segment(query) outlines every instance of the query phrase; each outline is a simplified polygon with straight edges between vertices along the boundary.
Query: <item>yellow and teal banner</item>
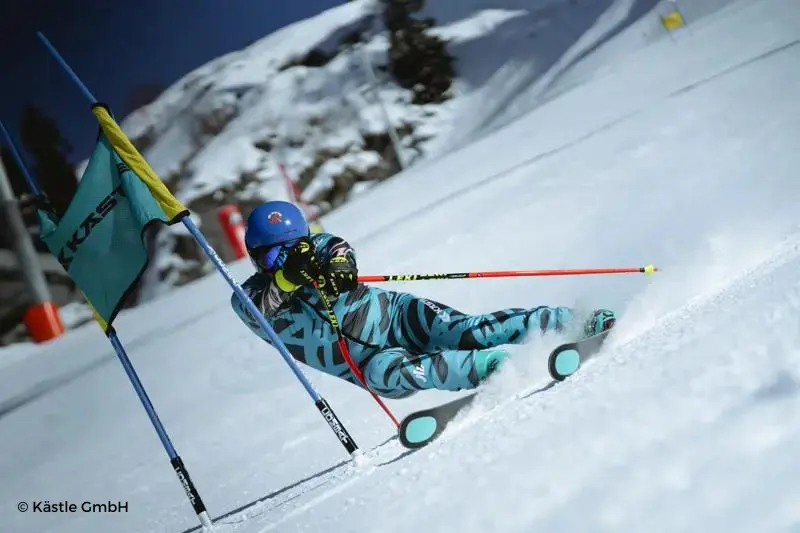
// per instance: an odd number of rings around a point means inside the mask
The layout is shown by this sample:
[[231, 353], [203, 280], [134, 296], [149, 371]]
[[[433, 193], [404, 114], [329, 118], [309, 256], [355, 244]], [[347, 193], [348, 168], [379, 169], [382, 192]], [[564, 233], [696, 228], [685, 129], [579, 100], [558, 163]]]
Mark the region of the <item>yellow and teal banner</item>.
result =
[[94, 104], [91, 108], [99, 123], [100, 129], [98, 140], [72, 201], [61, 215], [40, 208], [38, 215], [41, 226], [41, 238], [82, 292], [95, 312], [95, 316], [104, 331], [108, 331], [124, 300], [146, 268], [149, 258], [143, 238], [145, 229], [155, 221], [170, 225], [180, 220], [189, 211], [172, 194], [123, 132], [106, 107], [101, 104]]

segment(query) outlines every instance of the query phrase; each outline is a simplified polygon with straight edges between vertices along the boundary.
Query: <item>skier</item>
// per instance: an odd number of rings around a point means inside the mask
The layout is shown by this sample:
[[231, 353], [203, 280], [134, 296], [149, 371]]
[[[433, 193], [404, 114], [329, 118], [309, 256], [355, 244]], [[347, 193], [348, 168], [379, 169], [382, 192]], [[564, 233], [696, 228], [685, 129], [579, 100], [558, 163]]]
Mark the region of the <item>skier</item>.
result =
[[[420, 390], [431, 389], [454, 391], [475, 388], [500, 367], [509, 354], [499, 346], [506, 344], [520, 344], [532, 334], [575, 329], [577, 312], [567, 307], [508, 308], [486, 314], [470, 315], [438, 302], [403, 292], [385, 290], [359, 283], [355, 250], [343, 239], [329, 233], [311, 234], [303, 212], [290, 202], [270, 201], [255, 208], [248, 217], [245, 243], [256, 272], [241, 285], [283, 342], [294, 359], [313, 368], [362, 386], [349, 368], [337, 344], [337, 333], [331, 325], [323, 302], [314, 286], [314, 280], [328, 296], [345, 338], [353, 361], [358, 365], [369, 388], [382, 397], [395, 399], [407, 397]], [[601, 309], [591, 313], [577, 334], [587, 336], [609, 329], [615, 322], [614, 312]], [[230, 302], [239, 317], [251, 330], [269, 343], [269, 338], [234, 293]]]

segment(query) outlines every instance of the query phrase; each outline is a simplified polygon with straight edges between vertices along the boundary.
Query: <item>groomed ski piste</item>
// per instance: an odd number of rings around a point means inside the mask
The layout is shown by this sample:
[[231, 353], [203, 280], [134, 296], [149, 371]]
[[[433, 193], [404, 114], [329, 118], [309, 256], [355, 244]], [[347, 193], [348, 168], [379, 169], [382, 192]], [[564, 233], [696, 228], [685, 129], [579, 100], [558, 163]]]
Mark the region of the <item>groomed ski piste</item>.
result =
[[[686, 29], [647, 40], [641, 35], [659, 21], [654, 11], [616, 33], [608, 29], [636, 3], [618, 0], [547, 75], [510, 97], [504, 114], [448, 154], [419, 165], [362, 195], [324, 218], [325, 227], [355, 245], [362, 274], [655, 265], [663, 270], [650, 277], [639, 275], [433, 281], [386, 284], [475, 312], [510, 306], [565, 305], [614, 308], [621, 318], [600, 355], [569, 379], [546, 392], [511, 401], [512, 396], [547, 384], [546, 353], [561, 340], [547, 337], [513, 349], [514, 360], [486, 386], [476, 403], [435, 442], [411, 454], [396, 441], [392, 424], [364, 391], [309, 369], [307, 375], [336, 411], [365, 454], [352, 462], [278, 353], [250, 334], [229, 309], [229, 287], [215, 274], [119, 316], [115, 327], [220, 532], [593, 532], [800, 532], [800, 238], [800, 181], [797, 177], [800, 116], [800, 12], [794, 0], [700, 2]], [[200, 527], [159, 441], [108, 342], [95, 325], [88, 325], [47, 346], [21, 345], [0, 349], [0, 531], [17, 533], [181, 532]], [[122, 513], [48, 513], [17, 510], [18, 502], [127, 502]], [[451, 393], [427, 392], [387, 404], [398, 416], [453, 398]], [[240, 282], [252, 271], [243, 261], [230, 267]]]

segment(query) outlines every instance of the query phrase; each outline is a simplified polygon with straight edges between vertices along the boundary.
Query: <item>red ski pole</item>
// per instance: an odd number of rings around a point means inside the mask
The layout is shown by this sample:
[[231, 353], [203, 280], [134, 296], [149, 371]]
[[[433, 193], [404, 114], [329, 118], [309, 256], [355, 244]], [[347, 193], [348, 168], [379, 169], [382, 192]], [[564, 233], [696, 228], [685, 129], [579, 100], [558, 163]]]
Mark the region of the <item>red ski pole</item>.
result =
[[331, 325], [334, 329], [337, 335], [338, 346], [349, 368], [366, 390], [371, 394], [373, 398], [388, 416], [397, 428], [399, 429], [400, 423], [383, 401], [379, 398], [375, 392], [370, 389], [363, 376], [363, 374], [353, 360], [351, 356], [340, 326], [327, 296], [320, 288], [315, 280], [314, 285], [326, 309]]
[[358, 282], [420, 281], [425, 280], [436, 280], [482, 278], [521, 277], [552, 276], [584, 275], [642, 273], [648, 275], [660, 270], [651, 264], [641, 267], [604, 268], [574, 269], [529, 270], [489, 271], [445, 273], [410, 274], [376, 275], [359, 275]]

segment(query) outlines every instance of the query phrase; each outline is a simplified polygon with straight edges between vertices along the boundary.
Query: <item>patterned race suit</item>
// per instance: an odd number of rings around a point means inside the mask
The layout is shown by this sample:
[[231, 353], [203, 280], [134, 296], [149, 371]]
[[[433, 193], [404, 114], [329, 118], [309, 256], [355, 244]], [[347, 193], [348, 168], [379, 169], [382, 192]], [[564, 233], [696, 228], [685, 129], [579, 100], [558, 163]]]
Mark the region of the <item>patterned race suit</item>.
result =
[[[438, 302], [403, 292], [390, 291], [358, 283], [356, 288], [331, 301], [353, 359], [360, 368], [369, 387], [379, 395], [390, 398], [403, 398], [423, 389], [458, 390], [476, 388], [507, 356], [507, 352], [496, 347], [506, 344], [521, 344], [531, 332], [560, 331], [573, 322], [574, 310], [564, 307], [507, 308], [487, 314], [470, 315]], [[256, 273], [243, 283], [244, 290], [253, 300], [296, 360], [318, 370], [360, 385], [350, 370], [338, 346], [336, 333], [330, 324], [323, 304], [314, 286], [303, 286], [290, 293], [281, 290], [271, 275]], [[355, 265], [355, 251], [341, 238], [325, 232], [311, 235], [321, 264], [325, 265], [333, 256], [344, 256]], [[230, 301], [236, 313], [251, 330], [269, 343], [268, 337], [234, 294]]]

